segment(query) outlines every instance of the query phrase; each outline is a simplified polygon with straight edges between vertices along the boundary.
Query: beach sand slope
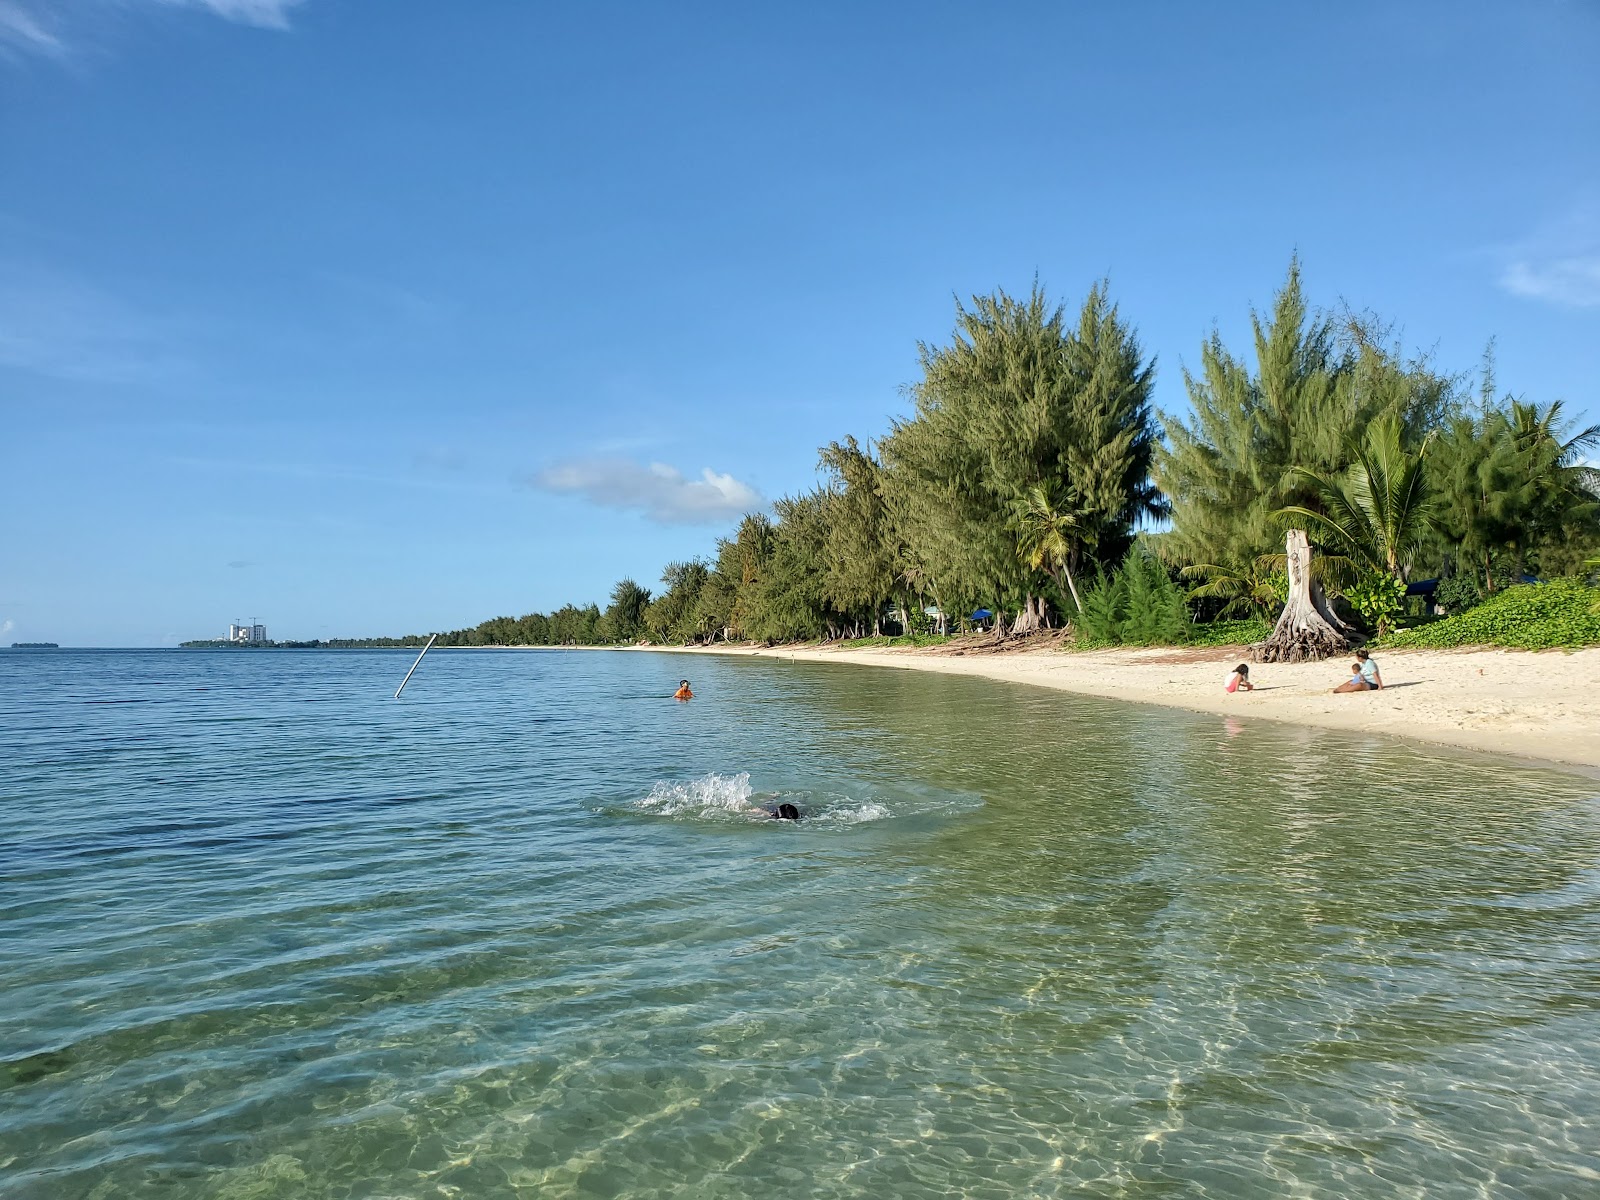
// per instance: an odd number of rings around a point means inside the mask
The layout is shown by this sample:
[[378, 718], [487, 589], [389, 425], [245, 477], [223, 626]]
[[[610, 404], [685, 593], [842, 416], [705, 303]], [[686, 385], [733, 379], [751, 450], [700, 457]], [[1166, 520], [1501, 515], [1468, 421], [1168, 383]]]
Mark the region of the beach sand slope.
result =
[[1250, 669], [1256, 692], [1226, 694], [1225, 676], [1245, 656], [1243, 648], [1191, 650], [1125, 648], [1095, 652], [1066, 652], [1048, 649], [995, 654], [969, 642], [966, 647], [833, 649], [826, 647], [727, 648], [711, 651], [840, 664], [863, 664], [966, 675], [1055, 688], [1081, 694], [1345, 730], [1404, 736], [1449, 745], [1588, 767], [1600, 767], [1600, 650], [1526, 652], [1486, 649], [1451, 651], [1398, 651], [1375, 654], [1386, 686], [1382, 692], [1335, 695], [1329, 690], [1349, 677], [1345, 659], [1306, 664], [1257, 664]]

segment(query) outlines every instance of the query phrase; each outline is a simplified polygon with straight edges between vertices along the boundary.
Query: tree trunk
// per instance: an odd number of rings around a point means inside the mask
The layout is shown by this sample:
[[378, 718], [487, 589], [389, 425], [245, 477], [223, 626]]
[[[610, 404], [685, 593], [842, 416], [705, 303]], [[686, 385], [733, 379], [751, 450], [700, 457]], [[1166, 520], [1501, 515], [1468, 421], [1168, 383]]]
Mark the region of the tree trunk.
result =
[[1082, 602], [1075, 585], [1070, 565], [1063, 563], [1062, 565], [1067, 587], [1070, 592], [1076, 609], [1081, 612], [1082, 608]]
[[1029, 593], [1025, 598], [1025, 603], [1011, 629], [1012, 634], [1027, 634], [1037, 631], [1041, 626], [1042, 599], [1036, 604], [1036, 598]]
[[1286, 662], [1317, 661], [1349, 651], [1357, 639], [1355, 633], [1334, 614], [1311, 570], [1311, 551], [1305, 530], [1289, 530], [1286, 541], [1286, 556], [1289, 584], [1287, 603], [1270, 638], [1251, 648], [1256, 662]]

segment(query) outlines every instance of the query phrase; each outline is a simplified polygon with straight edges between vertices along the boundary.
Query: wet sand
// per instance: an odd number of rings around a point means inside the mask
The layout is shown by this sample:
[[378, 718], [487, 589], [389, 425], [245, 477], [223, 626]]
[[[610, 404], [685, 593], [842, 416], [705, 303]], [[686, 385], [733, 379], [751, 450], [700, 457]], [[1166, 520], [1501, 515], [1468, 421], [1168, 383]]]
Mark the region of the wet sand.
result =
[[1376, 654], [1386, 688], [1380, 692], [1334, 695], [1330, 689], [1348, 678], [1347, 660], [1288, 665], [1256, 664], [1250, 669], [1256, 692], [1227, 694], [1222, 686], [1230, 669], [1245, 657], [1243, 649], [1123, 649], [1089, 652], [1042, 649], [992, 653], [976, 638], [964, 644], [920, 649], [887, 647], [836, 649], [823, 646], [696, 649], [685, 652], [745, 654], [829, 663], [871, 665], [968, 675], [1055, 688], [1088, 695], [1347, 730], [1398, 735], [1420, 740], [1583, 767], [1600, 768], [1600, 650], [1526, 652], [1489, 649], [1450, 651], [1398, 651]]

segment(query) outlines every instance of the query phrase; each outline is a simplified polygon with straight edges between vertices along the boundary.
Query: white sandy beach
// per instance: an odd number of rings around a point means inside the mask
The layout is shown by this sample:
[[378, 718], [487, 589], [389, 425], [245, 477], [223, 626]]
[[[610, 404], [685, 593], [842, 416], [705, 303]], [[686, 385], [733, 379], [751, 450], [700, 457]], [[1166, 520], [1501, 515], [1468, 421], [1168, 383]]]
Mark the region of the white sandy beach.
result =
[[813, 646], [685, 651], [759, 655], [828, 663], [873, 665], [958, 674], [1050, 687], [1088, 695], [1348, 730], [1404, 736], [1419, 740], [1584, 767], [1600, 768], [1600, 650], [1527, 652], [1484, 649], [1453, 651], [1400, 651], [1377, 654], [1386, 688], [1380, 692], [1334, 695], [1329, 690], [1349, 676], [1345, 659], [1309, 664], [1251, 666], [1256, 692], [1228, 694], [1222, 689], [1228, 671], [1244, 657], [1241, 650], [1124, 649], [1078, 653], [1049, 649], [989, 654], [961, 647], [834, 649]]

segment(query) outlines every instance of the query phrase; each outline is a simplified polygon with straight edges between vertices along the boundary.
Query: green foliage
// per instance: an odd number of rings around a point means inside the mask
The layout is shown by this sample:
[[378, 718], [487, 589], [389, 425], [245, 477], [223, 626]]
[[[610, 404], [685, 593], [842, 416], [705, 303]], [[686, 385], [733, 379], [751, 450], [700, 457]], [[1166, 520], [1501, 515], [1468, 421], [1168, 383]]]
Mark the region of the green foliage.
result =
[[812, 640], [840, 627], [839, 613], [829, 605], [822, 566], [827, 548], [829, 499], [825, 493], [813, 492], [802, 496], [781, 498], [774, 506], [779, 519], [774, 529], [770, 554], [762, 565], [759, 579], [740, 593], [743, 632], [748, 638], [766, 642]]
[[[1149, 401], [1154, 373], [1133, 332], [1099, 286], [1090, 291], [1073, 329], [1037, 285], [1021, 300], [1000, 291], [957, 308], [957, 327], [948, 346], [921, 346], [922, 378], [913, 389], [916, 416], [898, 422], [881, 445], [884, 463], [882, 490], [895, 534], [899, 577], [916, 582], [951, 607], [971, 601], [1014, 607], [1039, 593], [1039, 571], [1064, 575], [1104, 556], [1121, 556], [1139, 518], [1162, 512], [1161, 500], [1147, 476], [1158, 433]], [[1058, 540], [1042, 548], [1028, 512], [1034, 497], [1044, 496]]]
[[1064, 495], [1060, 484], [1032, 484], [1017, 505], [1018, 551], [1025, 563], [1034, 570], [1044, 570], [1055, 580], [1062, 595], [1072, 597], [1075, 606], [1080, 602], [1072, 572], [1072, 561], [1077, 554], [1081, 537], [1080, 518]]
[[1185, 374], [1192, 416], [1162, 415], [1168, 442], [1155, 456], [1155, 480], [1172, 501], [1172, 550], [1180, 562], [1241, 565], [1281, 549], [1286, 525], [1282, 513], [1291, 504], [1320, 510], [1321, 499], [1312, 476], [1339, 477], [1350, 465], [1362, 432], [1385, 413], [1398, 421], [1405, 444], [1413, 444], [1446, 403], [1451, 385], [1421, 361], [1402, 362], [1397, 351], [1383, 348], [1370, 320], [1312, 315], [1302, 293], [1300, 267], [1295, 260], [1268, 316], [1253, 314], [1255, 370], [1229, 351], [1215, 332], [1202, 348], [1199, 374]]
[[846, 618], [877, 625], [878, 616], [894, 588], [897, 550], [882, 489], [880, 464], [850, 436], [842, 442], [833, 442], [820, 451], [820, 464], [828, 479], [822, 495], [825, 511], [825, 530], [820, 543], [823, 599]]
[[838, 643], [844, 649], [883, 647], [927, 647], [947, 644], [952, 639], [948, 634], [915, 633], [892, 636], [877, 636], [848, 639]]
[[[1567, 431], [1560, 406], [1496, 396], [1491, 368], [1475, 407], [1456, 399], [1454, 382], [1384, 343], [1387, 334], [1367, 316], [1314, 314], [1304, 299], [1297, 260], [1267, 313], [1253, 315], [1253, 348], [1236, 355], [1213, 333], [1187, 383], [1192, 415], [1164, 417], [1165, 447], [1150, 402], [1154, 366], [1102, 286], [1091, 288], [1074, 320], [1036, 285], [1021, 298], [998, 291], [957, 307], [954, 331], [944, 344], [920, 346], [920, 378], [908, 389], [915, 410], [874, 447], [846, 437], [819, 450], [820, 486], [745, 517], [708, 559], [668, 564], [657, 597], [630, 579], [616, 585], [603, 614], [594, 604], [491, 620], [440, 636], [440, 645], [570, 645], [855, 638], [880, 633], [888, 616], [914, 640], [935, 630], [923, 607], [958, 615], [983, 606], [1026, 626], [1070, 613], [1080, 644], [1214, 644], [1263, 638], [1287, 596], [1282, 537], [1290, 522], [1306, 526], [1320, 543], [1311, 567], [1327, 592], [1347, 591], [1367, 620], [1384, 629], [1396, 617], [1398, 580], [1433, 573], [1448, 579], [1438, 597], [1457, 616], [1473, 616], [1523, 571], [1589, 577], [1600, 542], [1600, 472], [1584, 462], [1600, 444], [1600, 427]], [[1178, 568], [1197, 613], [1249, 619], [1194, 625], [1164, 562]], [[1171, 514], [1170, 531], [1139, 535], [1143, 521]]]
[[1175, 645], [1184, 642], [1189, 626], [1182, 595], [1157, 557], [1138, 544], [1130, 548], [1119, 571], [1103, 573], [1085, 593], [1075, 624], [1079, 645]]
[[1243, 566], [1231, 566], [1216, 564], [1190, 564], [1179, 570], [1182, 578], [1200, 581], [1189, 589], [1190, 601], [1222, 602], [1217, 614], [1220, 619], [1250, 615], [1260, 618], [1274, 618], [1288, 600], [1288, 578], [1283, 562], [1284, 554], [1260, 556]]
[[568, 604], [551, 614], [548, 620], [549, 645], [592, 645], [601, 644], [601, 613], [596, 605], [580, 606]]
[[626, 644], [636, 642], [645, 633], [645, 614], [651, 600], [651, 593], [631, 579], [623, 579], [616, 584], [612, 592], [610, 603], [603, 616], [595, 635], [604, 642]]
[[1392, 634], [1382, 643], [1387, 647], [1448, 648], [1479, 645], [1531, 649], [1600, 645], [1600, 590], [1576, 580], [1559, 580], [1544, 584], [1512, 586], [1491, 596], [1469, 611], [1421, 627]]
[[645, 628], [652, 641], [665, 644], [685, 644], [703, 638], [710, 631], [702, 620], [701, 599], [710, 575], [708, 565], [699, 559], [670, 563], [663, 571], [661, 582], [666, 590], [650, 604], [644, 615]]
[[1184, 640], [1189, 623], [1182, 594], [1158, 558], [1138, 545], [1130, 549], [1124, 561], [1121, 576], [1126, 586], [1127, 606], [1119, 636], [1123, 643], [1135, 645], [1175, 645]]
[[1600, 446], [1600, 424], [1570, 434], [1564, 426], [1560, 401], [1542, 407], [1508, 397], [1495, 401], [1492, 359], [1486, 370], [1479, 410], [1453, 413], [1441, 429], [1436, 462], [1429, 465], [1432, 485], [1439, 497], [1439, 525], [1444, 547], [1460, 570], [1476, 572], [1486, 591], [1492, 589], [1496, 559], [1505, 558], [1512, 578], [1535, 566], [1558, 571], [1572, 564], [1567, 548], [1600, 538], [1600, 477], [1582, 461], [1583, 454]]
[[1458, 615], [1478, 605], [1483, 599], [1483, 594], [1474, 575], [1462, 573], [1441, 581], [1432, 597], [1435, 603], [1446, 610], [1447, 615]]
[[1432, 507], [1424, 476], [1427, 441], [1415, 452], [1406, 449], [1401, 419], [1392, 414], [1372, 423], [1348, 470], [1339, 478], [1308, 470], [1300, 472], [1317, 486], [1323, 507], [1321, 512], [1299, 505], [1286, 506], [1280, 513], [1306, 521], [1312, 535], [1370, 575], [1381, 571], [1396, 577], [1432, 529]]
[[1073, 622], [1078, 644], [1084, 646], [1120, 645], [1120, 634], [1127, 608], [1126, 587], [1118, 572], [1102, 572], [1083, 594], [1083, 603]]
[[1273, 622], [1262, 618], [1250, 618], [1238, 620], [1221, 620], [1203, 624], [1199, 623], [1188, 625], [1184, 641], [1187, 645], [1199, 647], [1215, 647], [1237, 645], [1248, 645], [1266, 640], [1273, 631]]
[[1345, 589], [1345, 596], [1355, 608], [1369, 628], [1377, 630], [1380, 636], [1388, 631], [1397, 615], [1404, 611], [1406, 585], [1387, 571], [1376, 571], [1366, 575], [1355, 584]]

